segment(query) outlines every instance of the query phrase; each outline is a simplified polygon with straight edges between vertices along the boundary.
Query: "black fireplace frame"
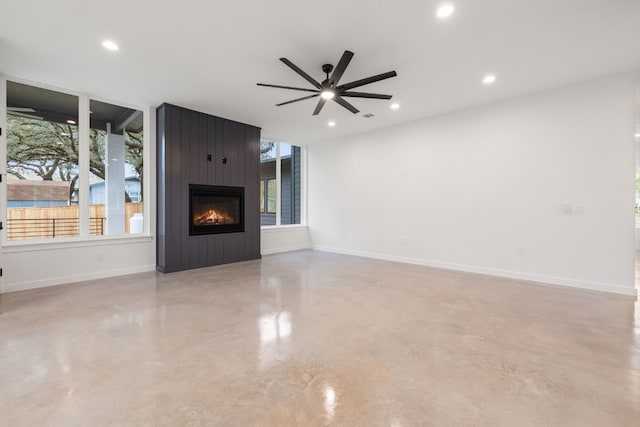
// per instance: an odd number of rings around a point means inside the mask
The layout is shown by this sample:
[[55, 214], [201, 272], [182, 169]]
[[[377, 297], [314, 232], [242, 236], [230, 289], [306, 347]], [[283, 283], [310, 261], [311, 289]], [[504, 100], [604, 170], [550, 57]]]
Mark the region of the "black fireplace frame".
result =
[[[244, 232], [244, 187], [220, 186], [189, 184], [189, 236], [195, 236], [228, 233]], [[239, 224], [205, 225], [199, 225], [197, 226], [193, 224], [193, 200], [194, 196], [202, 195], [222, 197], [227, 196], [239, 197], [240, 202], [239, 213]]]

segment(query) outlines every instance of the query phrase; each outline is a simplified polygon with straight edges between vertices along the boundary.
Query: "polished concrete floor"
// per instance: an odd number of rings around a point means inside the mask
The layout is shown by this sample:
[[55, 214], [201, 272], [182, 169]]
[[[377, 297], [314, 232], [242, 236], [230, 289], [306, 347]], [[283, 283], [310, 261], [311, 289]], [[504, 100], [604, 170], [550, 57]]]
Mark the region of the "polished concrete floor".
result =
[[640, 314], [634, 298], [311, 251], [303, 251], [265, 257], [259, 261], [164, 275], [149, 273], [0, 295], [0, 426], [391, 426], [640, 426]]

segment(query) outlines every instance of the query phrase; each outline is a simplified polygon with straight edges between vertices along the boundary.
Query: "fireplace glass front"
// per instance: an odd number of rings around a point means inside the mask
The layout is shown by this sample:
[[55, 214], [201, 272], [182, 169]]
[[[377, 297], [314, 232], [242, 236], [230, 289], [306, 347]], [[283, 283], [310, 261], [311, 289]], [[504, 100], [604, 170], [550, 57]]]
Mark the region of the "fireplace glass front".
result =
[[240, 232], [244, 231], [243, 211], [244, 199], [244, 187], [239, 187], [198, 185], [192, 184], [189, 186], [190, 200], [190, 235], [196, 235]]

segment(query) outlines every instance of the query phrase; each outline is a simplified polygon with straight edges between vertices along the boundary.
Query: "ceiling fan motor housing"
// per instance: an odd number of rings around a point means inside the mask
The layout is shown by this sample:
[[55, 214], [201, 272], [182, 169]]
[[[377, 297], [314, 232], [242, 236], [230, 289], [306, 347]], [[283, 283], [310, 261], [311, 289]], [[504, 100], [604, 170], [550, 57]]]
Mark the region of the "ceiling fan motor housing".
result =
[[332, 64], [323, 64], [322, 66], [322, 70], [327, 76], [327, 81], [329, 78], [329, 74], [332, 72], [333, 68], [334, 68]]

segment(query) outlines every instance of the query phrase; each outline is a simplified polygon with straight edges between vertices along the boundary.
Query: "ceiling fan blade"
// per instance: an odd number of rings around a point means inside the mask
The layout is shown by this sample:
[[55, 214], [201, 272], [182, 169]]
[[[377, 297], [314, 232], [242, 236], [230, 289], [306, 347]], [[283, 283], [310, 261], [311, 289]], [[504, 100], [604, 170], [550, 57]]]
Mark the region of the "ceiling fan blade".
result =
[[280, 106], [285, 105], [296, 102], [312, 98], [319, 96], [319, 93], [316, 93], [316, 94], [303, 97], [292, 100], [285, 102], [277, 104], [276, 105], [276, 106]]
[[319, 89], [321, 88], [321, 84], [314, 79], [309, 75], [286, 58], [280, 58], [280, 61], [284, 63], [310, 83], [315, 87]]
[[323, 98], [321, 98], [318, 103], [313, 113], [313, 115], [318, 115], [326, 103], [327, 99]]
[[8, 111], [17, 112], [29, 113], [33, 113], [36, 111], [32, 108], [24, 107], [12, 107], [8, 106], [7, 109]]
[[339, 96], [335, 95], [332, 99], [337, 103], [345, 108], [354, 114], [358, 114], [359, 110]]
[[330, 81], [331, 86], [335, 87], [338, 83], [354, 55], [352, 51], [345, 50], [342, 56], [333, 72], [331, 76]]
[[345, 97], [367, 98], [378, 99], [383, 99], [388, 100], [392, 98], [392, 95], [378, 94], [371, 93], [353, 92], [345, 91], [340, 94], [340, 96]]
[[384, 73], [366, 78], [342, 85], [337, 87], [338, 90], [343, 91], [358, 87], [372, 83], [382, 80], [397, 76], [397, 73], [394, 71], [389, 71], [391, 72]]
[[257, 83], [258, 86], [269, 87], [285, 89], [302, 91], [318, 93], [318, 90], [314, 89], [299, 88], [295, 87], [276, 85]]

